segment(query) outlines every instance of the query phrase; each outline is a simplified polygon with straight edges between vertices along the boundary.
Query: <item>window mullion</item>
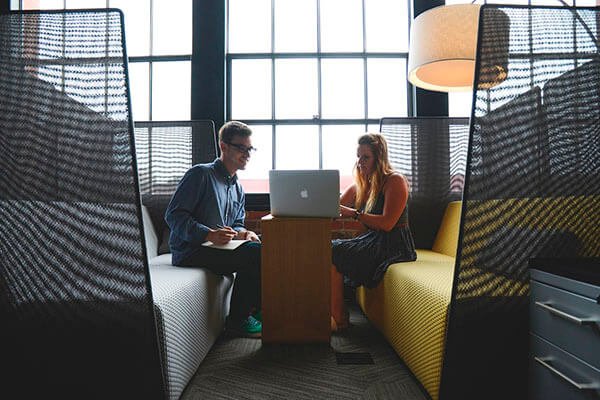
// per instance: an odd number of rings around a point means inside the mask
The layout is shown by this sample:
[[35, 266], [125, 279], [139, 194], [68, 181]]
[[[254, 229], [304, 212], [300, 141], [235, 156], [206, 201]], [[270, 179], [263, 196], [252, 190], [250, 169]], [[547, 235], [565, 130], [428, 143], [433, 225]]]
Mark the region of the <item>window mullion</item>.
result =
[[[148, 63], [149, 79], [148, 86], [148, 106], [149, 108], [148, 117], [151, 122], [153, 119], [153, 89], [153, 60]], [[154, 56], [153, 55], [153, 42], [154, 20], [154, 0], [150, 0], [149, 13], [149, 21], [150, 19], [149, 28], [149, 38], [148, 49], [150, 57]]]
[[365, 127], [365, 131], [368, 130], [367, 117], [368, 119], [368, 78], [367, 80], [368, 72], [367, 67], [368, 69], [366, 42], [366, 13], [365, 0], [362, 0], [362, 15], [363, 51], [363, 75], [364, 79], [363, 83], [364, 99], [364, 109]]
[[318, 95], [317, 104], [318, 108], [316, 116], [313, 116], [313, 120], [316, 120], [318, 124], [318, 128], [319, 148], [318, 152], [319, 158], [319, 166], [321, 169], [323, 164], [322, 147], [322, 125], [321, 121], [322, 111], [322, 72], [321, 39], [321, 30], [320, 7], [320, 0], [316, 0], [316, 14], [317, 22], [316, 20], [317, 36], [317, 80], [318, 90], [317, 97]]
[[276, 116], [276, 100], [275, 95], [276, 91], [275, 84], [275, 55], [274, 57], [275, 49], [275, 0], [271, 0], [271, 55], [270, 53], [271, 61], [271, 69], [272, 77], [271, 96], [272, 100], [271, 115], [271, 120], [273, 121], [271, 126], [272, 138], [272, 168], [276, 170], [276, 146], [277, 142], [276, 133], [276, 122], [275, 124]]

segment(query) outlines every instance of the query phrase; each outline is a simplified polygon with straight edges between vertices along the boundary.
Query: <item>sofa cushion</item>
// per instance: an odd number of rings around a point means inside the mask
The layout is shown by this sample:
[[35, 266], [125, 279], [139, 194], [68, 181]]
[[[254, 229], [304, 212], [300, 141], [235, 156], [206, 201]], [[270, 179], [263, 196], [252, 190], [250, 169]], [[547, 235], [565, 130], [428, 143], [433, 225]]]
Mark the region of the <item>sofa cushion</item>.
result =
[[152, 267], [162, 266], [166, 266], [171, 267], [172, 265], [171, 260], [173, 255], [169, 254], [163, 254], [158, 256], [154, 257], [149, 260], [149, 265]]
[[160, 343], [170, 399], [178, 399], [184, 389], [222, 330], [225, 317], [228, 313], [230, 290], [234, 279], [230, 276], [218, 276], [205, 269], [177, 267], [170, 265], [170, 253], [150, 259], [150, 272], [152, 291]]
[[438, 400], [442, 363], [444, 351], [448, 308], [450, 303], [454, 270], [454, 258], [426, 250], [417, 250], [417, 261], [392, 264], [377, 287], [372, 289], [361, 287], [357, 288], [357, 301], [369, 319], [384, 335], [390, 344], [411, 370], [434, 400]]
[[142, 205], [141, 209], [142, 211], [143, 226], [146, 245], [148, 259], [150, 260], [158, 254], [158, 238], [155, 230], [154, 225], [151, 219], [150, 214], [146, 206]]
[[417, 249], [417, 261], [425, 263], [430, 263], [428, 262], [437, 263], [439, 262], [444, 263], [448, 263], [454, 265], [455, 261], [455, 257], [453, 257], [431, 250], [421, 249]]
[[454, 260], [447, 262], [417, 261], [409, 263], [401, 263], [391, 266], [384, 278], [386, 291], [384, 301], [384, 327], [383, 332], [389, 342], [434, 399], [438, 398], [447, 323], [447, 315], [451, 297], [454, 268]]
[[369, 319], [385, 336], [395, 350], [423, 385], [433, 400], [438, 400], [447, 323], [448, 309], [450, 305], [460, 220], [462, 202], [451, 202], [447, 207], [432, 250], [417, 249], [417, 261], [392, 264], [377, 287], [372, 289], [361, 287], [357, 288], [357, 301]]
[[457, 251], [462, 203], [461, 201], [455, 201], [449, 203], [446, 209], [439, 229], [438, 230], [432, 249], [434, 252], [444, 254], [448, 256], [455, 257]]

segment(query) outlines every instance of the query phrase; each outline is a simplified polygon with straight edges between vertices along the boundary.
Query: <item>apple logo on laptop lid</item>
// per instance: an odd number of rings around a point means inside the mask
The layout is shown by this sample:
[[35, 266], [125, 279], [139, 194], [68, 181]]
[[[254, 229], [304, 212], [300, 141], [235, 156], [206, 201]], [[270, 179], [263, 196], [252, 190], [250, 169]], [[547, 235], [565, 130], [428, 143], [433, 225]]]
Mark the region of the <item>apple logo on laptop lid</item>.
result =
[[308, 199], [309, 195], [308, 194], [308, 190], [305, 188], [300, 191], [300, 197], [304, 199]]

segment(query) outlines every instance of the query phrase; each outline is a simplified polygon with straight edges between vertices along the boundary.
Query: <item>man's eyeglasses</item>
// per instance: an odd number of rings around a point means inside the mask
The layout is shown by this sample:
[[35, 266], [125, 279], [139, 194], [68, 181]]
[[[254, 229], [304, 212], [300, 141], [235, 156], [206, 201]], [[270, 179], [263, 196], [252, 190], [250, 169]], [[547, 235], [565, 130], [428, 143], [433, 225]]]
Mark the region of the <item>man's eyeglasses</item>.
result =
[[257, 148], [256, 148], [252, 146], [247, 147], [243, 145], [229, 142], [224, 141], [224, 143], [225, 143], [237, 149], [239, 152], [248, 154], [249, 155], [257, 151]]

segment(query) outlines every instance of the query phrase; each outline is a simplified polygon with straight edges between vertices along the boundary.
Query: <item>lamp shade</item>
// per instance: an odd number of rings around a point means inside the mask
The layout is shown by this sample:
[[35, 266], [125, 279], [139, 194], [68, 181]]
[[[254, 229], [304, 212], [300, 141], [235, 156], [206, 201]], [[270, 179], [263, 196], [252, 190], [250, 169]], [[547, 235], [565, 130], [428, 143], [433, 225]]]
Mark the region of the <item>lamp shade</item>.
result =
[[474, 4], [456, 4], [436, 7], [426, 11], [415, 18], [411, 27], [410, 48], [408, 66], [408, 80], [414, 85], [425, 89], [444, 92], [472, 90], [473, 84], [480, 5]]

